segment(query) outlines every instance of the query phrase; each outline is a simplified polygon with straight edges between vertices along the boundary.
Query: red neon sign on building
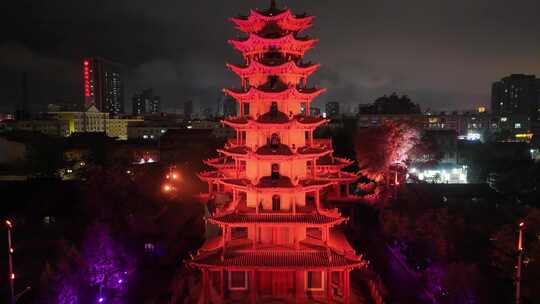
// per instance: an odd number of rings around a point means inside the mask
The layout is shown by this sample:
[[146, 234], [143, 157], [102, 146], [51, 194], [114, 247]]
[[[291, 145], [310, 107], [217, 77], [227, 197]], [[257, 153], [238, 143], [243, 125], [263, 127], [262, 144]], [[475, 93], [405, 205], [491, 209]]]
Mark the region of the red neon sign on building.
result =
[[85, 97], [89, 97], [90, 95], [90, 86], [89, 67], [89, 62], [88, 60], [84, 60], [84, 83]]

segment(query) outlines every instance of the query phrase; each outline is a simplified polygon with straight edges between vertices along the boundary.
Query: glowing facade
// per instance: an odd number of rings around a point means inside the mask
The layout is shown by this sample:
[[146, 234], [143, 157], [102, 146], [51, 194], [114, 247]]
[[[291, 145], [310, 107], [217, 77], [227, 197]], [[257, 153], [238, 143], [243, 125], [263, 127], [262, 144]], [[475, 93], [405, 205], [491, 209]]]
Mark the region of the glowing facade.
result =
[[353, 162], [334, 157], [331, 140], [314, 138], [313, 133], [317, 127], [327, 122], [324, 118], [312, 116], [309, 109], [313, 99], [325, 90], [307, 87], [307, 79], [320, 65], [303, 63], [302, 59], [306, 51], [313, 47], [317, 40], [300, 37], [302, 31], [310, 27], [313, 17], [293, 15], [290, 10], [278, 10], [273, 3], [267, 11], [251, 11], [249, 16], [231, 19], [239, 30], [248, 35], [247, 39], [229, 41], [242, 54], [246, 62], [244, 66], [226, 65], [241, 78], [241, 89], [223, 89], [239, 103], [239, 115], [227, 118], [222, 122], [236, 130], [236, 138], [230, 139], [224, 147], [218, 150], [220, 157], [205, 162], [216, 170], [200, 173], [200, 177], [209, 184], [209, 198], [228, 197], [225, 204], [217, 203], [216, 211], [206, 220], [220, 227], [220, 235], [209, 239], [189, 263], [201, 270], [203, 279], [202, 299], [205, 303], [242, 302], [254, 302], [274, 299], [300, 303], [314, 301], [349, 303], [350, 299], [349, 272], [355, 268], [362, 267], [365, 263], [353, 250], [337, 226], [346, 220], [336, 209], [329, 209], [323, 204], [324, 198], [330, 195], [348, 196], [348, 186], [358, 176], [340, 170]]

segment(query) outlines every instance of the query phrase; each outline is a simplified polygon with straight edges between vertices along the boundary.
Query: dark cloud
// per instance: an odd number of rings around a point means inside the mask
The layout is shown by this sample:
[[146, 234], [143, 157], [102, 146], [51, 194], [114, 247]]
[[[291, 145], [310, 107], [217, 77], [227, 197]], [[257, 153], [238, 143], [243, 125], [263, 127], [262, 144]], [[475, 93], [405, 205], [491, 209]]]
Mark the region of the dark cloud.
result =
[[[322, 70], [311, 79], [313, 84], [328, 87], [329, 91], [316, 102], [321, 104], [328, 100], [337, 100], [349, 104], [366, 103], [381, 95], [396, 92], [408, 95], [423, 106], [435, 109], [461, 109], [488, 103], [491, 82], [509, 73], [540, 73], [540, 17], [540, 0], [479, 0], [443, 1], [421, 0], [398, 1], [392, 0], [337, 1], [315, 0], [292, 0], [285, 3], [298, 12], [307, 12], [317, 16], [314, 28], [308, 33], [321, 39], [319, 43], [306, 59], [322, 63]], [[137, 90], [151, 86], [162, 96], [167, 108], [179, 107], [185, 99], [192, 99], [204, 106], [214, 105], [221, 95], [220, 87], [234, 85], [238, 82], [224, 67], [225, 62], [241, 62], [240, 58], [225, 41], [238, 35], [226, 18], [248, 12], [251, 7], [265, 8], [269, 1], [162, 0], [152, 1], [145, 0], [83, 1], [61, 0], [41, 1], [19, 0], [6, 3], [0, 17], [0, 76], [1, 106], [12, 105], [19, 97], [18, 80], [22, 71], [30, 71], [32, 81], [31, 102], [45, 104], [58, 99], [80, 100], [79, 61], [85, 55], [96, 54], [124, 64], [129, 72], [126, 100], [128, 110], [130, 96]]]

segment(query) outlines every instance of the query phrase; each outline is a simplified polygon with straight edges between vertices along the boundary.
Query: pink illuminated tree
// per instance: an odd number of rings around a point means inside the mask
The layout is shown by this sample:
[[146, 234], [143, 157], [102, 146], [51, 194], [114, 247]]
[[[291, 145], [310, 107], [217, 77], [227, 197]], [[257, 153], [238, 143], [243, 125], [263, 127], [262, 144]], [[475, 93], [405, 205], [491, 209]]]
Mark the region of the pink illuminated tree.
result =
[[420, 141], [420, 132], [408, 124], [391, 121], [389, 121], [376, 128], [368, 128], [359, 130], [356, 142], [356, 150], [357, 158], [361, 173], [369, 179], [378, 183], [382, 182], [386, 178], [390, 171], [391, 167], [397, 164], [405, 164], [409, 159], [409, 155], [411, 151]]

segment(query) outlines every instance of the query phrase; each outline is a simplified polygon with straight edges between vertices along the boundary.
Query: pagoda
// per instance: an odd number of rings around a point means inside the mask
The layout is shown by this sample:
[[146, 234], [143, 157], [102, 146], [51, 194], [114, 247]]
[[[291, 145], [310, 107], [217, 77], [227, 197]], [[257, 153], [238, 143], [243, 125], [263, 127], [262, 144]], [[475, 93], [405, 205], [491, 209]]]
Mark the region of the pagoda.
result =
[[219, 152], [219, 157], [204, 162], [215, 170], [200, 173], [199, 177], [208, 183], [209, 197], [215, 201], [217, 197], [225, 198], [207, 218], [207, 222], [220, 228], [218, 235], [209, 238], [189, 263], [202, 271], [201, 303], [252, 303], [270, 301], [305, 303], [316, 301], [327, 303], [350, 303], [350, 272], [367, 264], [352, 248], [338, 226], [346, 220], [337, 209], [328, 208], [324, 203], [326, 196], [339, 194], [348, 195], [348, 185], [357, 179], [357, 175], [341, 171], [353, 161], [334, 157], [331, 140], [313, 138], [315, 129], [329, 121], [310, 114], [311, 101], [326, 90], [308, 86], [307, 78], [319, 68], [318, 64], [303, 62], [303, 55], [316, 44], [316, 40], [302, 35], [303, 31], [311, 27], [313, 16], [295, 15], [288, 9], [278, 9], [274, 1], [267, 10], [251, 10], [249, 16], [230, 19], [246, 37], [228, 42], [243, 55], [245, 65], [227, 64], [228, 68], [241, 78], [241, 87], [236, 89], [224, 89], [224, 93], [235, 99], [239, 105], [238, 116], [225, 118], [222, 123], [236, 130], [236, 137], [229, 140]]

